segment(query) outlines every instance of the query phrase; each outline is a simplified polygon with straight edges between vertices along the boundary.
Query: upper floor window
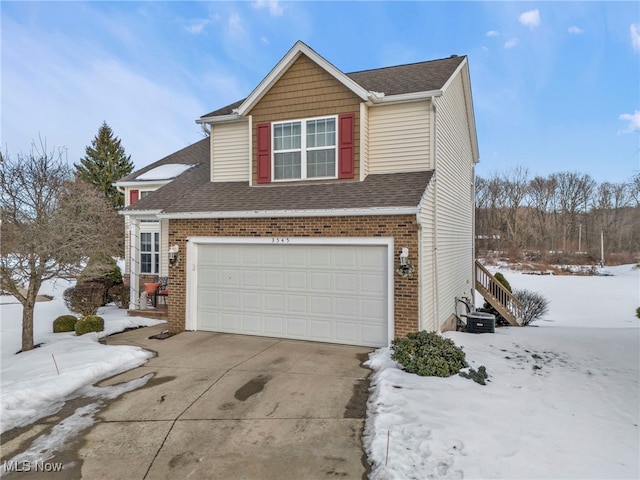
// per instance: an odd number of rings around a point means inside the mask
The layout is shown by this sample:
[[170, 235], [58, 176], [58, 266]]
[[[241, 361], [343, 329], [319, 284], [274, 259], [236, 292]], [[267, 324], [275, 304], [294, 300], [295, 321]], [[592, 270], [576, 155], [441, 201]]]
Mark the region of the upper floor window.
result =
[[263, 184], [275, 181], [318, 179], [353, 179], [354, 173], [356, 116], [352, 112], [332, 116], [274, 122], [258, 123], [256, 127], [256, 157], [257, 183]]
[[273, 123], [273, 180], [289, 180], [315, 178], [337, 178], [337, 148], [336, 117], [328, 117], [305, 120]]

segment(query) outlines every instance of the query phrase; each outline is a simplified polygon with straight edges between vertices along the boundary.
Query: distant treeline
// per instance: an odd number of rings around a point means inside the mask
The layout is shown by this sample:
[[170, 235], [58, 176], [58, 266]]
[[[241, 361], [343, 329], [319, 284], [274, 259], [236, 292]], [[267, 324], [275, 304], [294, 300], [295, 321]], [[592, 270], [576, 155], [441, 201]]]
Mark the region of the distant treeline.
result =
[[605, 260], [616, 262], [638, 261], [640, 254], [640, 172], [626, 182], [614, 183], [609, 182], [599, 183], [587, 174], [572, 172], [555, 173], [546, 177], [538, 176], [532, 178], [526, 168], [518, 167], [501, 174], [496, 173], [488, 178], [476, 177], [476, 248], [479, 256], [492, 251], [499, 251], [513, 258], [527, 258], [533, 260], [566, 263], [574, 261], [596, 261], [600, 260], [601, 242], [603, 238]]

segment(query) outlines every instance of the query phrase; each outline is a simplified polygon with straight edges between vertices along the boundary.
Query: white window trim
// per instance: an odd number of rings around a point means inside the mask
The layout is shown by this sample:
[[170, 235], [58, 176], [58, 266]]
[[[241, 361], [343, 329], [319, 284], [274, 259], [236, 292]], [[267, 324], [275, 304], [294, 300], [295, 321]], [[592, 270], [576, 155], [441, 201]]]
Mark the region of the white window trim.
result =
[[[141, 222], [139, 226], [139, 246], [138, 248], [139, 274], [144, 275], [160, 275], [160, 257], [162, 248], [161, 244], [160, 225], [160, 221]], [[142, 233], [152, 233], [152, 252], [142, 252]], [[142, 255], [149, 253], [152, 255], [151, 266], [151, 272], [142, 272]], [[156, 233], [158, 236], [158, 247], [157, 251], [154, 251], [155, 240], [154, 236]], [[154, 255], [158, 255], [158, 267], [156, 270], [156, 264]]]
[[[313, 117], [298, 119], [284, 120], [271, 123], [270, 141], [272, 146], [271, 151], [271, 182], [286, 182], [297, 181], [334, 179], [338, 178], [338, 160], [339, 130], [338, 115], [330, 115], [328, 116]], [[314, 120], [322, 120], [326, 119], [335, 119], [335, 144], [334, 148], [335, 152], [334, 176], [316, 177], [307, 178], [307, 157], [306, 152], [310, 150], [328, 150], [328, 147], [315, 147], [307, 148], [306, 131], [306, 122]], [[275, 179], [275, 143], [274, 139], [275, 133], [275, 126], [287, 123], [295, 123], [300, 121], [301, 127], [301, 145], [300, 150], [296, 149], [278, 150], [277, 153], [301, 152], [301, 178], [295, 178]]]

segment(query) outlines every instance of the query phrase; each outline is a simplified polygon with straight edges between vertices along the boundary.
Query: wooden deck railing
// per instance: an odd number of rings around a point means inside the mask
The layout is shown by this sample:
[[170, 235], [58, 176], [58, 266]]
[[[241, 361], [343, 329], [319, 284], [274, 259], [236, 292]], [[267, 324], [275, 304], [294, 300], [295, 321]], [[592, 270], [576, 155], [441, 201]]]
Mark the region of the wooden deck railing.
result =
[[481, 264], [476, 259], [475, 263], [476, 279], [476, 289], [485, 299], [489, 303], [512, 325], [517, 326], [521, 325], [521, 321], [524, 308], [523, 304], [516, 298]]

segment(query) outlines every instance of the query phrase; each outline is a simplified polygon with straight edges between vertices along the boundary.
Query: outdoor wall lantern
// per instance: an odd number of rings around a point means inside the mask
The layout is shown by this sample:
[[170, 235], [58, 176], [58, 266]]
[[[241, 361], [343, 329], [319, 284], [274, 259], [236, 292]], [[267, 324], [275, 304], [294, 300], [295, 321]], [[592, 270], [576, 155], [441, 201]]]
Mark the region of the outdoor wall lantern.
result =
[[404, 277], [408, 277], [413, 273], [414, 269], [413, 265], [408, 261], [409, 251], [407, 247], [403, 247], [399, 255], [399, 265], [396, 271], [400, 276]]
[[168, 250], [169, 259], [169, 263], [172, 267], [176, 266], [178, 262], [178, 258], [179, 246], [177, 245], [172, 245]]

